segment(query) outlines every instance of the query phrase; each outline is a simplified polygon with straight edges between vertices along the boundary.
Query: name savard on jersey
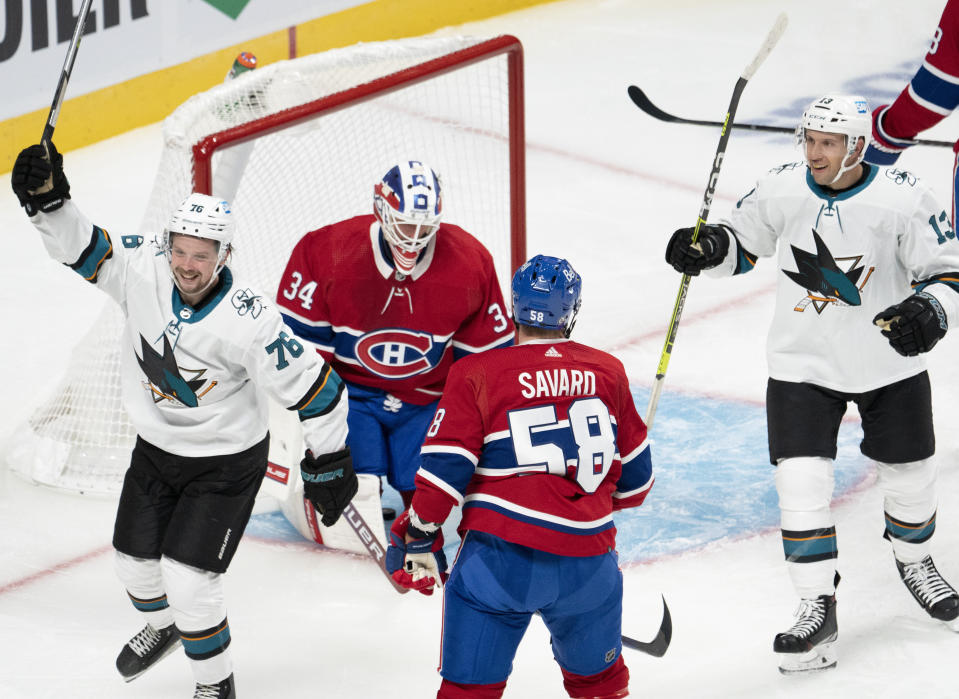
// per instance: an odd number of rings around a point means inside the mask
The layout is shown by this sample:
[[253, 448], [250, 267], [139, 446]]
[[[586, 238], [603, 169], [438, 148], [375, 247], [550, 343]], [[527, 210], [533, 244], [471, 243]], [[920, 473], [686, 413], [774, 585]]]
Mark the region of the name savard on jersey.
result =
[[563, 368], [559, 369], [537, 370], [533, 372], [522, 372], [516, 377], [522, 388], [521, 395], [526, 398], [555, 397], [566, 396], [589, 395], [596, 393], [596, 377], [594, 371]]

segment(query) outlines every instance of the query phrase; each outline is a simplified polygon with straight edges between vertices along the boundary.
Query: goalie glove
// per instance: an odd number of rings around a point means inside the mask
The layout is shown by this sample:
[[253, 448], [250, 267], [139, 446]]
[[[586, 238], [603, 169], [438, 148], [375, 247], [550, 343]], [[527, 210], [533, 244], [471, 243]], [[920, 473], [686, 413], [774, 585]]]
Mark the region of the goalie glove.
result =
[[930, 351], [945, 334], [948, 328], [947, 317], [939, 301], [932, 295], [922, 291], [907, 298], [901, 303], [891, 306], [875, 316], [873, 322], [882, 329], [882, 335], [886, 337], [893, 349], [901, 355], [909, 357]]
[[441, 588], [448, 578], [446, 557], [443, 550], [444, 538], [439, 524], [422, 522], [411, 508], [397, 518], [390, 530], [390, 542], [386, 556], [386, 568], [396, 582], [403, 587], [414, 590], [428, 596], [433, 594], [434, 589]]
[[322, 515], [321, 523], [330, 528], [337, 520], [358, 491], [358, 480], [353, 468], [349, 447], [332, 453], [315, 457], [308, 450], [300, 464], [301, 474], [304, 481], [304, 495]]
[[32, 217], [39, 211], [48, 213], [60, 208], [65, 200], [70, 198], [70, 187], [62, 166], [63, 158], [51, 141], [47, 144], [38, 144], [30, 146], [19, 153], [11, 172], [11, 187], [28, 215]]
[[702, 270], [716, 267], [724, 260], [728, 252], [730, 239], [725, 226], [701, 225], [696, 242], [692, 242], [694, 228], [682, 228], [673, 233], [667, 245], [665, 259], [678, 272], [692, 276], [698, 275]]

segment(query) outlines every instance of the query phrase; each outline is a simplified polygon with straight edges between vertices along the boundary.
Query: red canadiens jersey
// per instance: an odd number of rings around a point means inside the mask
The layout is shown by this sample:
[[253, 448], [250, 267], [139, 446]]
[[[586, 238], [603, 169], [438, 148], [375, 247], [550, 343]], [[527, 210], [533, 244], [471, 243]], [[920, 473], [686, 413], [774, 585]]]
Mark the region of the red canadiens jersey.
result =
[[385, 390], [403, 401], [422, 405], [438, 400], [454, 359], [512, 343], [514, 333], [496, 276], [492, 257], [479, 241], [456, 225], [442, 224], [409, 276], [397, 273], [390, 264], [380, 244], [379, 225], [373, 215], [365, 215], [339, 222], [306, 234], [294, 247], [279, 286], [277, 302], [285, 319], [299, 337], [310, 340], [346, 382]]
[[897, 139], [912, 139], [920, 132], [932, 127], [954, 110], [959, 103], [959, 0], [948, 0], [928, 51], [922, 64], [916, 74], [891, 106], [886, 109], [881, 118], [883, 135], [891, 144], [905, 146], [909, 143], [899, 143]]
[[551, 339], [529, 342], [464, 359], [450, 370], [447, 386], [425, 440], [412, 507], [423, 521], [443, 522], [455, 504], [464, 506], [460, 532], [480, 530], [517, 544], [552, 553], [575, 556], [599, 555], [615, 548], [614, 510], [641, 505], [653, 482], [646, 427], [636, 411], [622, 364], [609, 354], [571, 341]]

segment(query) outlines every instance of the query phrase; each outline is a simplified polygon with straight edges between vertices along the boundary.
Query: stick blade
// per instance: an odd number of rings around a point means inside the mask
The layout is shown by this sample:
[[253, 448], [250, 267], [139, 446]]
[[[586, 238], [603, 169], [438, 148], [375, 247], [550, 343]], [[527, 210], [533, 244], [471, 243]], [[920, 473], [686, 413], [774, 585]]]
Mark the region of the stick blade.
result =
[[648, 114], [657, 119], [668, 122], [673, 122], [680, 121], [675, 116], [663, 111], [653, 104], [642, 90], [638, 86], [630, 85], [627, 89], [628, 95], [635, 105]]
[[649, 642], [638, 641], [626, 636], [622, 636], [622, 642], [625, 647], [645, 653], [654, 657], [663, 657], [668, 649], [671, 641], [672, 633], [672, 624], [670, 611], [663, 596], [663, 617], [659, 631], [653, 640]]

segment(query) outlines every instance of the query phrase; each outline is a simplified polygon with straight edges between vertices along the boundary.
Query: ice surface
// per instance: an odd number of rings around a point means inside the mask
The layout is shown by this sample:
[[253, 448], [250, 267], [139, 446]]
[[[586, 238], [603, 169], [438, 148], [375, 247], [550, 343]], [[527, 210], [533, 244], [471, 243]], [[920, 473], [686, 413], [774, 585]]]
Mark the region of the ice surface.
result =
[[[804, 105], [822, 91], [860, 91], [873, 100], [891, 100], [917, 66], [941, 11], [942, 0], [773, 1], [741, 0], [564, 0], [445, 32], [517, 35], [526, 47], [529, 252], [565, 256], [584, 277], [584, 306], [575, 337], [613, 352], [625, 362], [642, 414], [680, 279], [661, 259], [666, 236], [676, 227], [694, 224], [718, 138], [718, 130], [656, 122], [629, 102], [625, 86], [636, 83], [661, 107], [684, 117], [722, 120], [732, 87], [781, 9], [791, 16], [786, 35], [746, 89], [739, 110], [740, 120], [792, 125]], [[959, 650], [959, 637], [926, 618], [903, 588], [884, 539], [881, 502], [870, 465], [859, 454], [855, 410], [842, 428], [836, 508], [842, 582], [839, 591], [840, 655], [837, 669], [808, 677], [781, 677], [771, 648], [773, 635], [788, 626], [796, 603], [784, 568], [764, 428], [764, 336], [771, 315], [774, 272], [762, 262], [755, 272], [736, 280], [693, 279], [652, 436], [658, 481], [644, 508], [617, 516], [626, 587], [624, 633], [644, 641], [656, 633], [661, 593], [667, 598], [674, 620], [673, 646], [661, 660], [626, 651], [634, 697], [889, 697], [954, 695], [949, 668]], [[248, 698], [435, 696], [441, 598], [397, 595], [366, 558], [324, 551], [298, 539], [277, 517], [259, 516], [242, 545], [226, 579], [238, 692]], [[39, 489], [0, 471], [0, 695], [6, 698], [75, 697], [187, 697], [193, 685], [181, 653], [130, 685], [123, 684], [112, 665], [119, 648], [141, 625], [113, 574], [110, 550], [114, 501]], [[75, 343], [96, 319], [105, 299], [47, 256], [18, 207], [5, 175], [0, 177], [0, 219], [5, 243], [0, 291], [6, 330], [0, 336], [3, 441], [54, 386]], [[159, 127], [149, 126], [64, 156], [74, 198], [91, 218], [112, 231], [132, 231], [141, 217], [160, 150]], [[941, 500], [934, 554], [942, 574], [959, 582], [959, 439], [953, 426], [957, 338], [950, 334], [930, 356], [941, 467]], [[790, 138], [733, 132], [711, 215], [720, 217], [766, 168], [798, 158]], [[517, 656], [506, 697], [565, 697], [543, 625], [534, 620]], [[948, 209], [952, 155], [946, 148], [913, 148], [899, 162], [931, 183]], [[922, 136], [946, 140], [957, 136], [953, 118]]]

